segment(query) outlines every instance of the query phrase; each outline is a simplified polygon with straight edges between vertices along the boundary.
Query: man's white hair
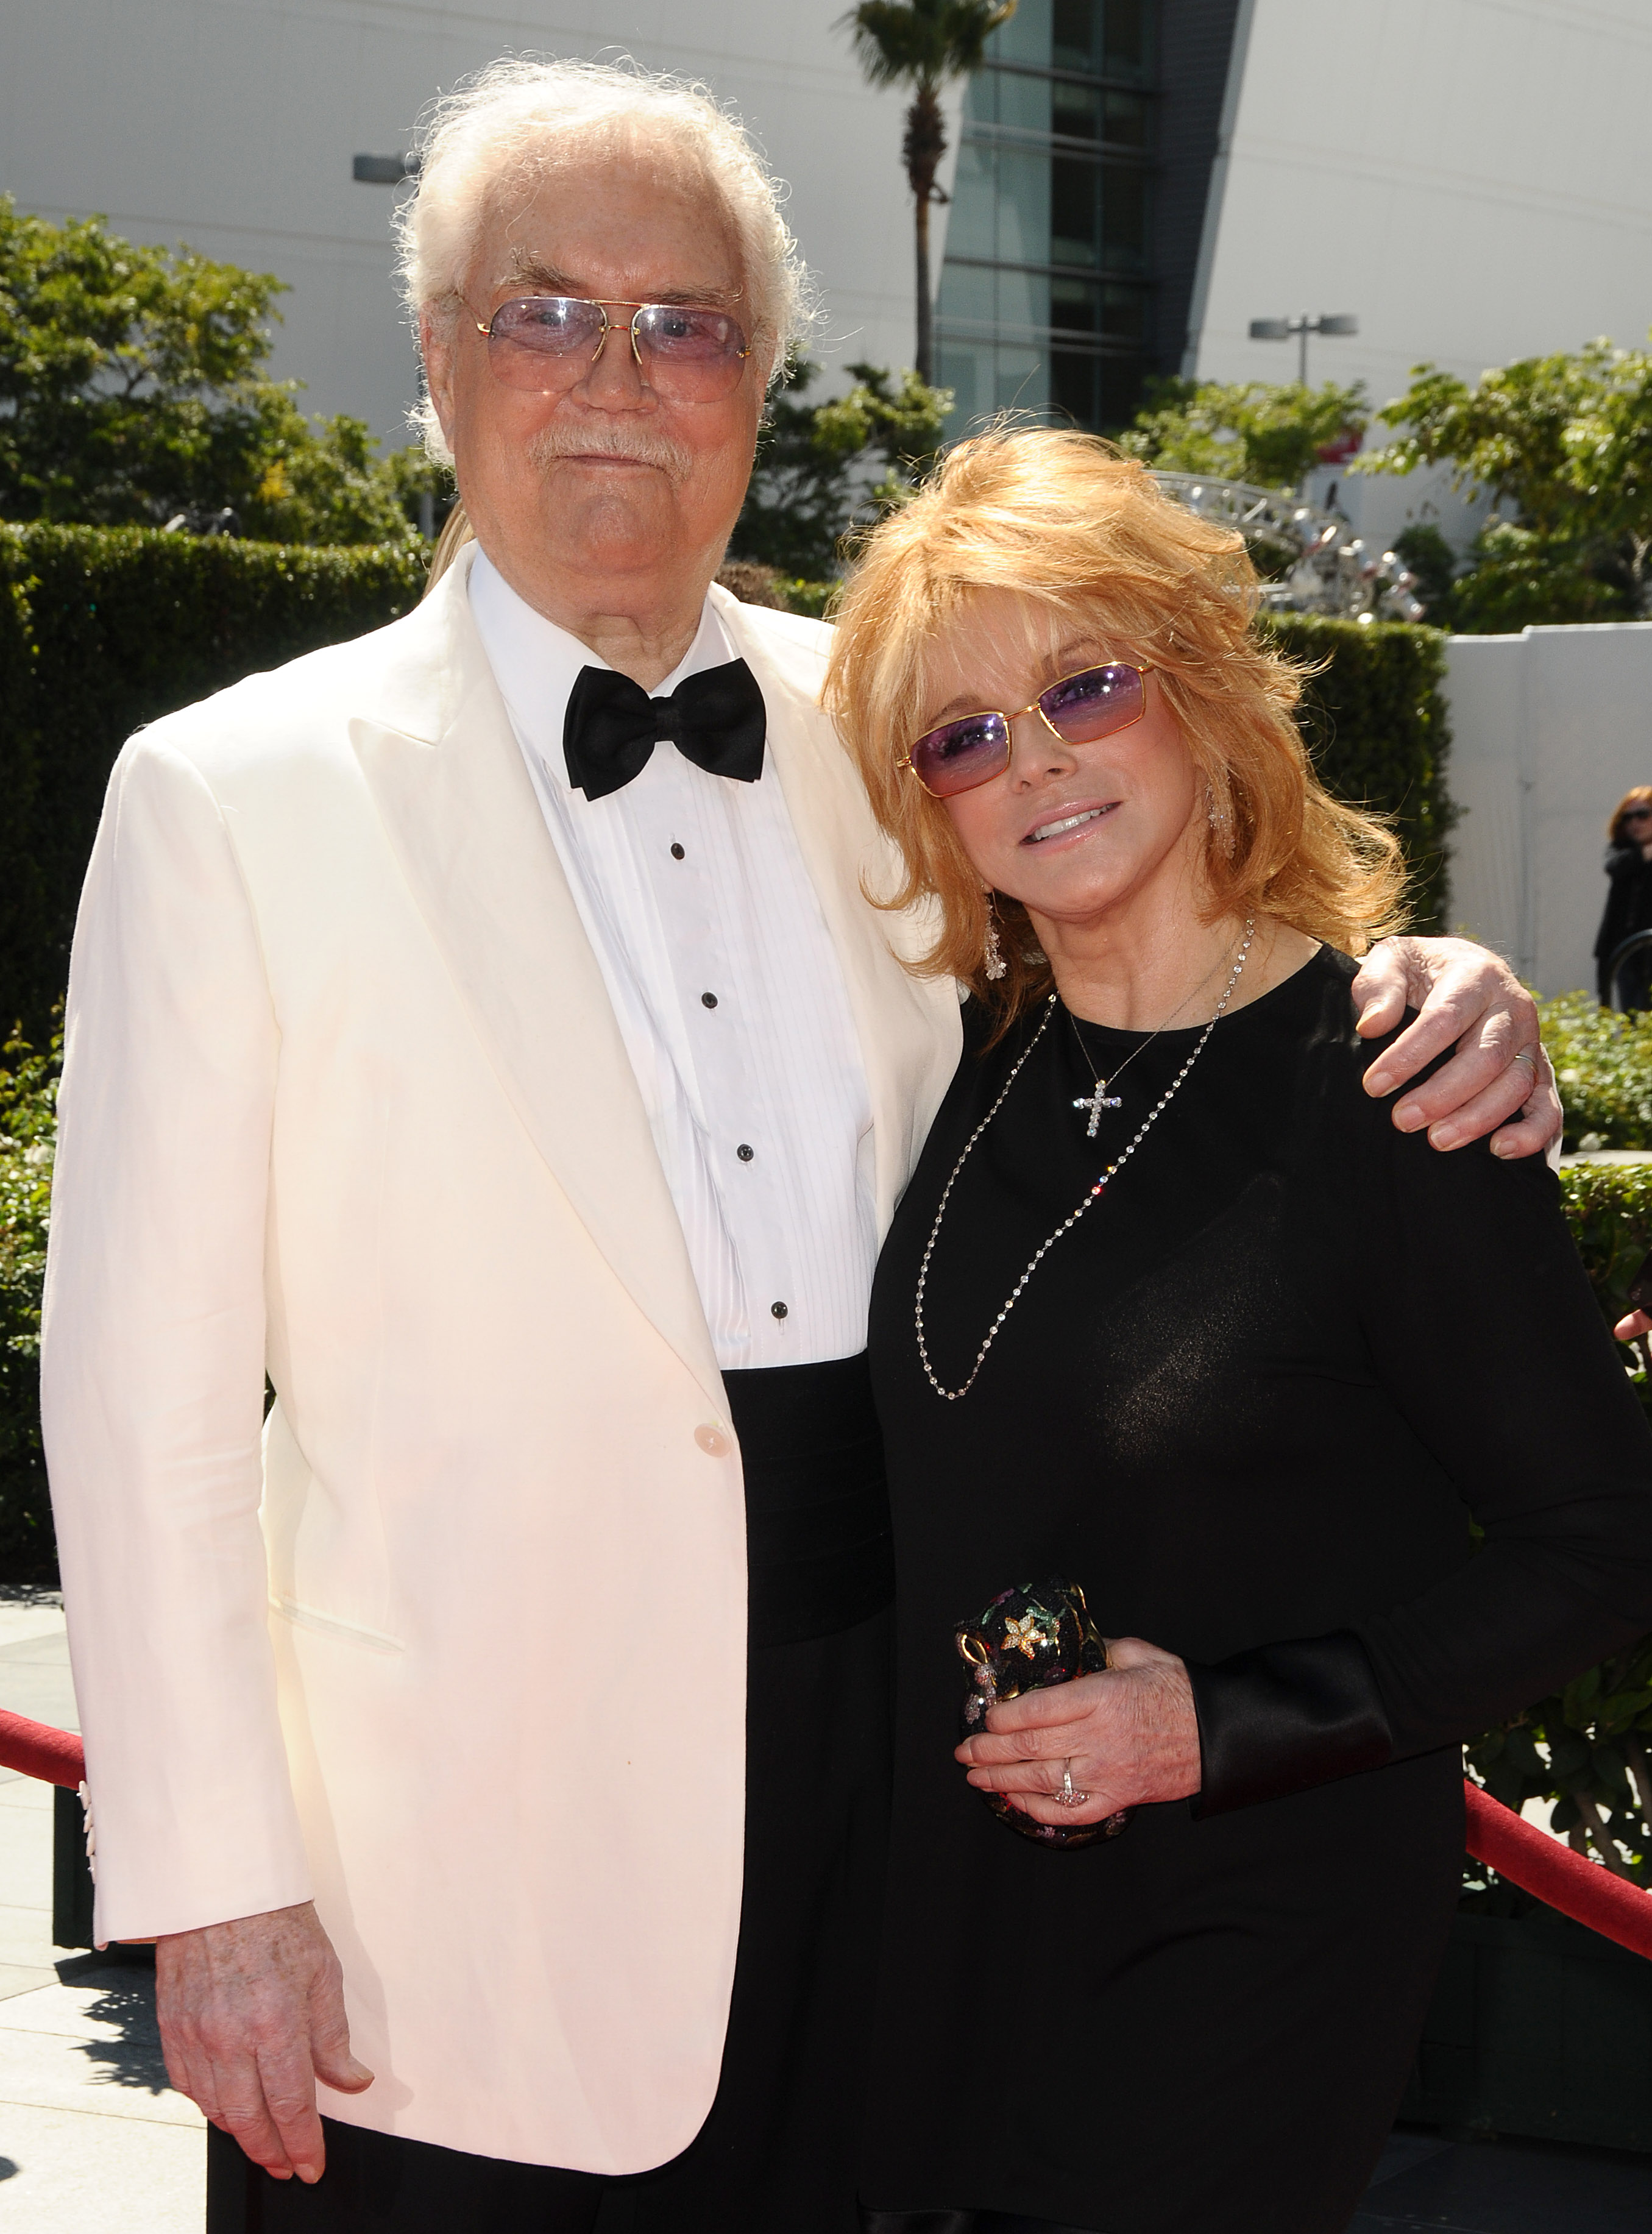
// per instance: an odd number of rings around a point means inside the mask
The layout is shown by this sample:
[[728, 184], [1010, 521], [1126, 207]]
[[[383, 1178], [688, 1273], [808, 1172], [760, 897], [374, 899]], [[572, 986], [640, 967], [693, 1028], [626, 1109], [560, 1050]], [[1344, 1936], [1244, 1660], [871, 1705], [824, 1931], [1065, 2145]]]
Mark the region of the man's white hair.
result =
[[[399, 264], [406, 300], [416, 324], [421, 312], [449, 328], [460, 312], [482, 229], [495, 212], [532, 195], [544, 174], [566, 160], [572, 145], [597, 144], [636, 133], [676, 146], [700, 169], [724, 202], [738, 243], [755, 339], [778, 371], [811, 320], [810, 282], [780, 209], [781, 192], [742, 126], [697, 82], [645, 71], [627, 58], [617, 63], [510, 57], [495, 62], [434, 104], [421, 123], [419, 187], [397, 216]], [[428, 395], [412, 415], [434, 459], [450, 464], [451, 454]]]

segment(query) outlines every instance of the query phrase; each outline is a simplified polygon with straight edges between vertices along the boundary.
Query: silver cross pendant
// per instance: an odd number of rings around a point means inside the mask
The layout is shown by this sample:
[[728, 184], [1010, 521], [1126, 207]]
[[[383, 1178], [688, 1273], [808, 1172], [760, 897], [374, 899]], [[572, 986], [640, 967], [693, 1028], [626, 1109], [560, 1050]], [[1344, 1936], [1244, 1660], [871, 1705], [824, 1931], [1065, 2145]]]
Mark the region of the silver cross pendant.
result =
[[1093, 1095], [1076, 1098], [1071, 1105], [1076, 1109], [1087, 1110], [1090, 1114], [1086, 1135], [1093, 1140], [1098, 1133], [1101, 1113], [1105, 1109], [1116, 1109], [1121, 1107], [1121, 1098], [1107, 1094], [1107, 1079], [1097, 1079]]

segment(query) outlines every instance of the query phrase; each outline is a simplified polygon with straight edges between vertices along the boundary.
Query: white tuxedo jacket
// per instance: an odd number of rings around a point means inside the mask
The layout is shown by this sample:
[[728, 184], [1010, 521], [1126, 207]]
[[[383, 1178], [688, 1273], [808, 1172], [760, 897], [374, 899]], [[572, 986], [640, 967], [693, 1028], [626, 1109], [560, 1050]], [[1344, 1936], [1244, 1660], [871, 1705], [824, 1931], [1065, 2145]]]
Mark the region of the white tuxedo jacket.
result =
[[[712, 2102], [725, 2030], [741, 1893], [746, 1551], [741, 1463], [681, 1231], [611, 1007], [470, 616], [462, 563], [412, 616], [167, 717], [130, 741], [114, 773], [75, 941], [44, 1339], [43, 1413], [95, 1821], [99, 1937], [143, 1937], [313, 1899], [343, 1960], [355, 2049], [377, 2075], [364, 2096], [323, 2096], [330, 2115], [472, 2152], [616, 2174], [656, 2165], [687, 2146]], [[847, 982], [874, 1108], [877, 1205], [886, 1226], [957, 1060], [961, 1031], [952, 986], [909, 976], [897, 950], [917, 930], [867, 905], [859, 882], [890, 868], [856, 776], [818, 702], [828, 631], [713, 594], [766, 696], [770, 752]]]

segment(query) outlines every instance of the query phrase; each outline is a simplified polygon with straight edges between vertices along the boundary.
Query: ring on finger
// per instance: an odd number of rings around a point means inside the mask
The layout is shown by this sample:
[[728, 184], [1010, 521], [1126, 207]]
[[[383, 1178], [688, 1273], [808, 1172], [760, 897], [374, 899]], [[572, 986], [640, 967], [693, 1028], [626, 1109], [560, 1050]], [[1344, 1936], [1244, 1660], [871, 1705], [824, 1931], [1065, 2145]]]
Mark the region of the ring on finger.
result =
[[1071, 1757], [1063, 1761], [1061, 1790], [1055, 1795], [1058, 1804], [1069, 1807], [1085, 1804], [1090, 1795], [1074, 1787], [1071, 1772]]

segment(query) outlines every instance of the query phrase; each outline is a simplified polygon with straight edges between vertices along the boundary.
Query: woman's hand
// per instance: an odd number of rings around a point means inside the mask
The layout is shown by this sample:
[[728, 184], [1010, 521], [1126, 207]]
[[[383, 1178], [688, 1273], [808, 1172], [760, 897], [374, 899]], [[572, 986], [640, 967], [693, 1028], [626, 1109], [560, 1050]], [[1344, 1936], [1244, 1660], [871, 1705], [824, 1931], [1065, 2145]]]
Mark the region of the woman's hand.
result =
[[[1107, 1641], [1111, 1664], [1107, 1672], [1032, 1691], [989, 1709], [984, 1734], [968, 1738], [954, 1753], [976, 1789], [999, 1792], [1037, 1822], [1068, 1827], [1096, 1824], [1123, 1808], [1189, 1797], [1199, 1791], [1202, 1773], [1198, 1726], [1188, 1675], [1181, 1659], [1134, 1637]], [[1088, 1795], [1082, 1805], [1063, 1806], [1057, 1798], [1069, 1767], [1074, 1790]]]

